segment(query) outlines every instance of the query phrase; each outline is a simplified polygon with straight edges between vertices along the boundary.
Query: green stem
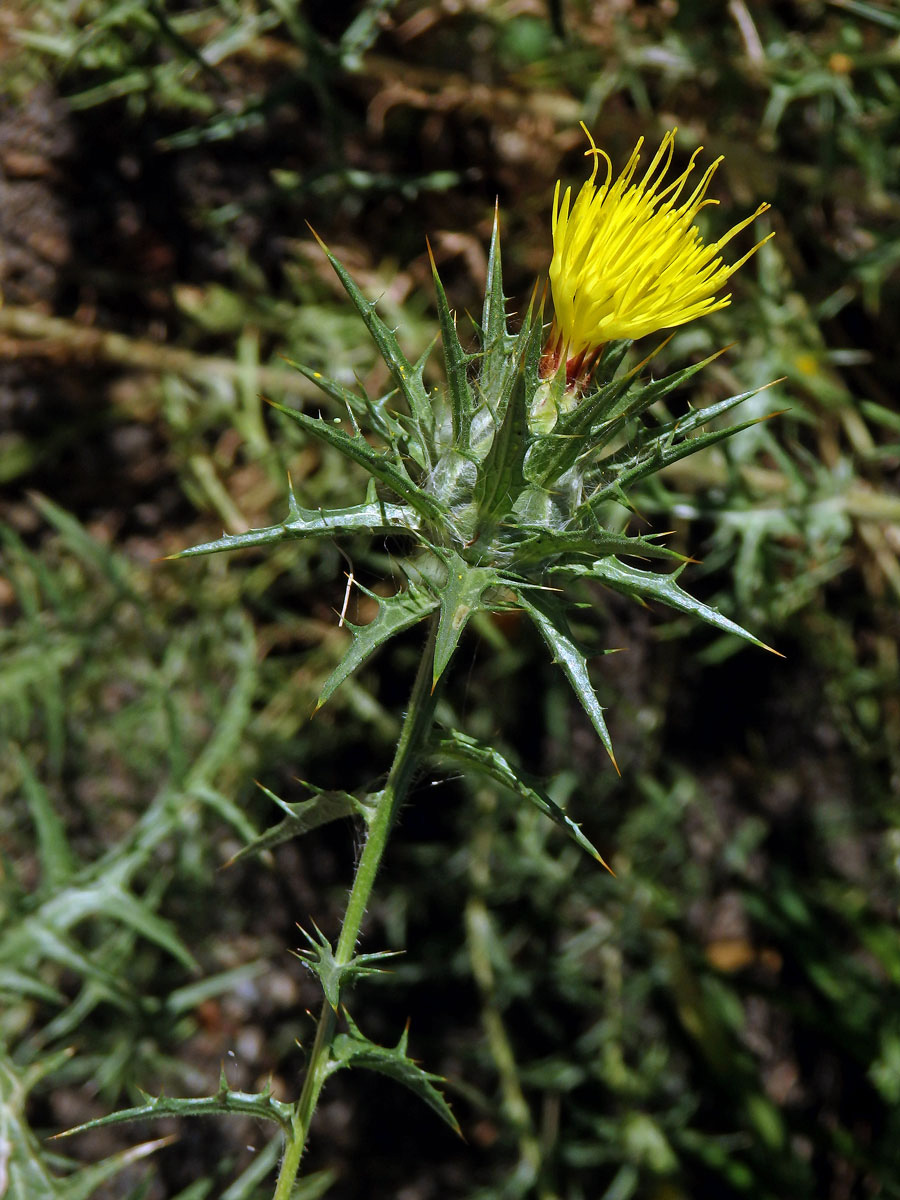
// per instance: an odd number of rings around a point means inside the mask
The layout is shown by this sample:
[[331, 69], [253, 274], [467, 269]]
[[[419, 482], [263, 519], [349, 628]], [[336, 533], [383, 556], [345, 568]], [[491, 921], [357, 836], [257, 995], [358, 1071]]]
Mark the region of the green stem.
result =
[[[437, 697], [432, 688], [433, 659], [437, 622], [435, 617], [431, 622], [427, 643], [421, 659], [392, 764], [384, 789], [378, 795], [369, 819], [366, 843], [358, 863], [335, 954], [336, 963], [346, 966], [352, 959], [373, 886], [396, 815], [405, 798], [419, 761], [421, 750], [432, 728]], [[335, 1011], [326, 1000], [322, 1005], [302, 1091], [296, 1105], [273, 1200], [289, 1200], [307, 1141], [311, 1121], [330, 1068], [329, 1054], [337, 1022]]]

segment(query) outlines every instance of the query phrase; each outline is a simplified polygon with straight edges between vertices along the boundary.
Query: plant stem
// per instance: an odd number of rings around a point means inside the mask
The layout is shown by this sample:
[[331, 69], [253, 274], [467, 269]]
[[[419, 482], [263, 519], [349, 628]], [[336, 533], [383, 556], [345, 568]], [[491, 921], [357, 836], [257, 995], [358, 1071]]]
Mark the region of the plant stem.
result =
[[[351, 962], [374, 883], [396, 815], [405, 798], [416, 769], [423, 745], [431, 730], [437, 699], [436, 689], [432, 690], [433, 655], [437, 626], [437, 617], [431, 621], [427, 642], [421, 659], [392, 764], [384, 789], [378, 794], [369, 821], [366, 842], [358, 863], [335, 954], [336, 963], [344, 965]], [[330, 1068], [329, 1053], [337, 1022], [337, 1013], [326, 1000], [322, 1005], [302, 1091], [296, 1105], [273, 1200], [289, 1200], [300, 1165], [314, 1112]]]

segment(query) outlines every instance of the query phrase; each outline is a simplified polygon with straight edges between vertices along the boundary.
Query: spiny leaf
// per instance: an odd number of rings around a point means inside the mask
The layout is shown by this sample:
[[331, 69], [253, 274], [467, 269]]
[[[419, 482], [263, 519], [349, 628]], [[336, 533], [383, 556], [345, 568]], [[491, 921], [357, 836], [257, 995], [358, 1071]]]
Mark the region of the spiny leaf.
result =
[[322, 419], [313, 418], [292, 408], [270, 401], [271, 406], [296, 422], [310, 435], [337, 450], [347, 458], [363, 467], [370, 475], [389, 487], [423, 517], [435, 521], [442, 520], [445, 511], [437, 500], [417, 486], [409, 476], [404, 467], [393, 462], [382, 452], [375, 450], [360, 434], [352, 437]]
[[552, 569], [568, 576], [594, 579], [617, 591], [644, 600], [656, 600], [683, 613], [699, 618], [723, 632], [733, 634], [781, 657], [779, 653], [755, 637], [742, 627], [713, 608], [692, 597], [678, 585], [677, 579], [682, 569], [666, 575], [627, 566], [613, 557], [600, 559], [589, 565], [567, 565]]
[[[613, 342], [602, 355], [596, 371], [597, 381], [595, 388], [580, 399], [573, 409], [559, 415], [551, 431], [544, 433], [536, 433], [525, 460], [524, 473], [526, 479], [538, 486], [546, 486], [564, 474], [584, 451], [591, 428], [606, 419], [619, 401], [633, 387], [640, 364], [619, 379], [613, 378], [632, 342], [626, 339]], [[551, 397], [558, 408], [565, 392], [566, 372], [561, 368], [549, 383]]]
[[480, 334], [482, 351], [479, 383], [482, 395], [493, 398], [501, 389], [503, 376], [508, 364], [510, 338], [507, 331], [507, 322], [503, 290], [498, 208], [495, 203], [491, 240], [488, 257], [486, 282]]
[[579, 531], [559, 530], [521, 525], [516, 528], [516, 535], [522, 535], [522, 542], [515, 542], [515, 559], [516, 567], [536, 564], [549, 559], [566, 555], [595, 556], [610, 554], [621, 554], [660, 559], [668, 559], [684, 562], [685, 556], [650, 539], [665, 535], [659, 534], [644, 537], [613, 533], [594, 524], [596, 528], [589, 528]]
[[429, 242], [428, 250], [436, 296], [442, 344], [444, 353], [452, 422], [453, 445], [459, 451], [465, 453], [470, 449], [470, 433], [475, 404], [467, 373], [470, 357], [464, 350], [459, 340], [456, 323], [450, 309]]
[[532, 322], [530, 311], [518, 335], [514, 351], [507, 357], [505, 374], [500, 375], [500, 391], [487, 399], [496, 426], [490, 446], [480, 469], [476, 497], [478, 507], [488, 523], [501, 518], [509, 512], [523, 485], [522, 463], [527, 435], [527, 391], [525, 380], [526, 365], [540, 343], [541, 328], [540, 321]]
[[439, 600], [423, 585], [409, 578], [406, 589], [390, 597], [382, 597], [369, 593], [378, 603], [378, 613], [372, 622], [364, 626], [357, 626], [347, 623], [354, 638], [340, 662], [324, 685], [316, 707], [320, 708], [347, 677], [351, 674], [380, 646], [396, 634], [412, 626], [438, 607]]
[[443, 1081], [442, 1077], [425, 1071], [406, 1054], [408, 1030], [404, 1031], [396, 1047], [390, 1048], [377, 1045], [364, 1036], [345, 1010], [350, 1033], [336, 1035], [331, 1047], [332, 1071], [348, 1067], [360, 1067], [381, 1073], [401, 1083], [416, 1094], [456, 1132], [460, 1133], [459, 1125], [446, 1101], [433, 1083]]
[[167, 557], [171, 561], [226, 551], [279, 543], [285, 541], [316, 536], [321, 537], [384, 530], [400, 530], [414, 533], [418, 527], [418, 515], [408, 506], [374, 500], [363, 504], [340, 509], [301, 509], [291, 492], [291, 505], [287, 520], [279, 524], [234, 535], [224, 535], [220, 539], [188, 548]]
[[545, 486], [567, 471], [590, 444], [589, 436], [592, 426], [605, 418], [619, 400], [634, 384], [630, 375], [618, 380], [613, 380], [603, 387], [581, 399], [573, 410], [560, 416], [550, 433], [536, 434], [525, 459], [523, 474], [528, 481], [538, 486]]
[[676, 389], [726, 352], [727, 346], [698, 362], [664, 377], [640, 385], [635, 395], [617, 411], [613, 411], [601, 427], [590, 430], [595, 447], [600, 448], [614, 440], [628, 423], [643, 413], [655, 403]]
[[321, 372], [290, 359], [284, 360], [301, 373], [342, 409], [349, 409], [352, 414], [368, 419], [374, 431], [381, 435], [393, 447], [402, 432], [399, 423], [394, 416], [386, 411], [383, 404], [371, 402], [367, 397], [361, 397]]
[[306, 968], [319, 978], [327, 1002], [336, 1012], [342, 993], [358, 979], [368, 976], [383, 973], [384, 968], [380, 965], [385, 959], [397, 957], [401, 952], [385, 951], [356, 955], [347, 963], [339, 963], [329, 941], [315, 925], [315, 937], [298, 925], [311, 950], [302, 950], [294, 952]]
[[769, 415], [758, 417], [695, 437], [687, 436], [695, 429], [765, 389], [759, 388], [727, 399], [706, 409], [690, 413], [679, 420], [668, 423], [653, 433], [652, 437], [636, 446], [626, 446], [611, 456], [600, 461], [597, 466], [601, 482], [585, 503], [585, 507], [593, 510], [612, 496], [618, 495], [638, 480], [654, 474], [673, 463], [768, 419]]
[[603, 716], [603, 712], [589, 679], [586, 658], [574, 642], [562, 604], [551, 595], [530, 590], [527, 595], [525, 590], [511, 583], [522, 607], [531, 618], [564, 672], [602, 742], [617, 772], [620, 773], [613, 750], [610, 736]]
[[615, 494], [621, 492], [642, 478], [655, 474], [671, 464], [718, 443], [769, 418], [762, 416], [691, 438], [667, 444], [663, 438], [659, 438], [636, 454], [632, 463], [616, 471], [613, 478], [593, 492], [586, 503], [586, 507], [592, 510]]
[[145, 1104], [116, 1112], [81, 1124], [54, 1136], [61, 1138], [104, 1126], [142, 1119], [169, 1117], [201, 1116], [240, 1113], [259, 1119], [273, 1121], [289, 1132], [291, 1125], [292, 1106], [275, 1099], [268, 1089], [260, 1093], [246, 1093], [231, 1090], [222, 1076], [222, 1085], [214, 1096], [198, 1098], [178, 1098], [162, 1096], [151, 1098]]
[[422, 362], [413, 368], [401, 350], [395, 335], [376, 313], [374, 304], [368, 301], [348, 272], [313, 231], [315, 237], [360, 315], [407, 403], [414, 423], [414, 438], [421, 456], [421, 464], [426, 470], [431, 466], [434, 416], [430, 400], [422, 379]]
[[270, 849], [290, 839], [303, 835], [324, 824], [350, 816], [367, 816], [366, 806], [351, 794], [341, 791], [322, 791], [303, 783], [314, 795], [308, 800], [291, 803], [285, 802], [263, 785], [258, 783], [261, 790], [286, 813], [285, 818], [256, 837], [233, 856], [225, 865], [229, 866], [247, 857]]
[[572, 467], [577, 461], [597, 452], [616, 438], [627, 424], [644, 412], [654, 403], [692, 377], [725, 351], [721, 350], [701, 361], [658, 380], [636, 385], [635, 378], [641, 363], [621, 379], [613, 381], [592, 396], [588, 396], [570, 413], [561, 418], [553, 430], [530, 450], [525, 472], [528, 480], [545, 485]]
[[[634, 339], [617, 339], [607, 344], [592, 375], [598, 386], [606, 385], [612, 380], [622, 363], [628, 351], [633, 344]], [[643, 360], [637, 367], [629, 371], [629, 375], [635, 375], [650, 358]], [[667, 338], [663, 345], [671, 338]]]
[[577, 824], [533, 781], [512, 766], [505, 757], [493, 748], [455, 730], [443, 731], [433, 739], [433, 747], [440, 756], [464, 763], [475, 768], [494, 782], [532, 804], [556, 823], [599, 863], [612, 873], [605, 861]]
[[442, 554], [447, 567], [447, 578], [440, 592], [440, 616], [434, 651], [433, 686], [437, 683], [457, 646], [463, 631], [471, 616], [480, 609], [482, 596], [489, 588], [501, 585], [501, 579], [494, 569], [469, 566], [460, 556], [451, 551]]
[[[490, 389], [481, 380], [482, 402], [487, 407], [494, 428], [499, 429], [502, 425], [507, 409], [519, 380], [528, 372], [530, 367], [536, 382], [536, 367], [539, 360], [542, 332], [542, 307], [535, 311], [536, 288], [530, 299], [521, 327], [515, 336], [507, 336], [502, 361], [498, 363], [494, 384]], [[526, 390], [526, 408], [529, 397]]]

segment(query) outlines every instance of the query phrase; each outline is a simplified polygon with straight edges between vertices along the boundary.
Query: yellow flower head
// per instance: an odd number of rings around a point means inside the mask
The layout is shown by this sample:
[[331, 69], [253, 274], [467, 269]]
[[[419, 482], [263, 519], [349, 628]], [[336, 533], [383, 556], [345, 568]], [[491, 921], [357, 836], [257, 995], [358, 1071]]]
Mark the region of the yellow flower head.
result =
[[[686, 170], [666, 186], [662, 186], [673, 157], [676, 130], [668, 131], [640, 182], [633, 183], [644, 139], [639, 140], [622, 174], [612, 183], [612, 164], [607, 154], [597, 147], [583, 122], [595, 164], [573, 205], [568, 187], [560, 205], [560, 182], [556, 186], [552, 219], [553, 255], [549, 274], [555, 314], [554, 328], [545, 358], [554, 371], [561, 358], [579, 360], [612, 339], [641, 337], [659, 329], [680, 325], [730, 304], [730, 294], [715, 299], [715, 293], [768, 237], [732, 265], [724, 264], [720, 250], [769, 206], [765, 203], [716, 242], [706, 246], [693, 222], [700, 209], [719, 202], [704, 197], [721, 158], [714, 160], [686, 199], [681, 200], [701, 147], [694, 152]], [[606, 163], [606, 181], [598, 187], [595, 183], [601, 157]]]

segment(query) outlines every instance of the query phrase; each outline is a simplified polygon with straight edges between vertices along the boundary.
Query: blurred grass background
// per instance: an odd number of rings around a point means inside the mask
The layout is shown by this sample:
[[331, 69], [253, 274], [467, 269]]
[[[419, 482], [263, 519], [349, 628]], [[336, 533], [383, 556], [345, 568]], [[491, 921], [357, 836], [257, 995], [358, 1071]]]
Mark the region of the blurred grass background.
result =
[[[888, 1], [480, 0], [300, 4], [293, 0], [8, 0], [0, 13], [0, 538], [0, 848], [0, 1077], [5, 1181], [21, 1197], [267, 1197], [276, 1147], [244, 1119], [163, 1126], [177, 1141], [104, 1183], [75, 1171], [161, 1131], [121, 1127], [54, 1144], [45, 1135], [139, 1099], [138, 1089], [200, 1095], [214, 1091], [222, 1062], [231, 1085], [294, 1097], [317, 990], [289, 954], [299, 921], [335, 933], [355, 854], [355, 830], [340, 823], [278, 848], [273, 859], [218, 869], [275, 814], [254, 778], [288, 800], [302, 798], [298, 777], [327, 786], [361, 786], [385, 770], [420, 644], [411, 634], [309, 720], [318, 689], [339, 655], [346, 560], [328, 543], [167, 565], [159, 557], [200, 540], [270, 522], [284, 512], [287, 470], [305, 504], [356, 502], [360, 481], [267, 410], [260, 397], [319, 405], [285, 356], [377, 387], [375, 357], [306, 228], [308, 220], [347, 263], [414, 356], [436, 330], [424, 238], [429, 235], [451, 300], [461, 313], [478, 305], [494, 199], [499, 198], [511, 312], [548, 267], [552, 184], [584, 178], [582, 118], [615, 159], [677, 123], [681, 159], [700, 143], [725, 158], [706, 228], [715, 236], [765, 198], [778, 236], [736, 277], [731, 307], [675, 333], [664, 366], [737, 344], [703, 376], [693, 404], [785, 377], [750, 404], [784, 414], [679, 467], [634, 499], [641, 521], [698, 559], [687, 585], [779, 648], [783, 662], [599, 593], [580, 630], [600, 652], [594, 671], [624, 774], [618, 780], [564, 683], [522, 626], [487, 622], [469, 635], [449, 701], [463, 725], [544, 778], [617, 870], [613, 880], [537, 814], [459, 778], [425, 777], [401, 820], [368, 924], [367, 949], [406, 948], [394, 974], [359, 991], [354, 1013], [370, 1037], [394, 1042], [410, 1016], [412, 1053], [447, 1076], [465, 1144], [392, 1083], [359, 1074], [328, 1086], [309, 1156], [310, 1197], [589, 1200], [900, 1196], [900, 938], [897, 923], [900, 763], [900, 429], [896, 357], [900, 290], [900, 10]], [[390, 546], [346, 546], [357, 578], [370, 585], [391, 577]]]

